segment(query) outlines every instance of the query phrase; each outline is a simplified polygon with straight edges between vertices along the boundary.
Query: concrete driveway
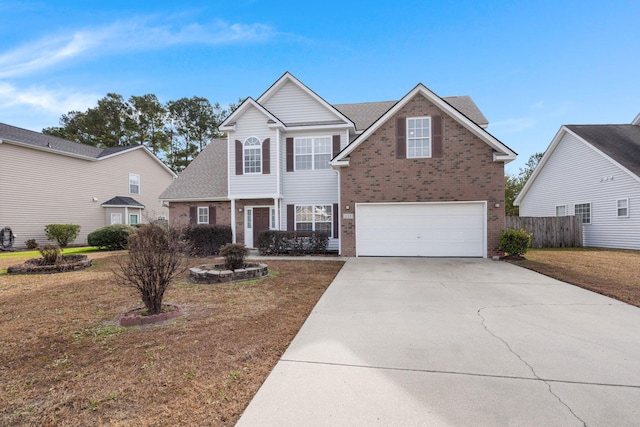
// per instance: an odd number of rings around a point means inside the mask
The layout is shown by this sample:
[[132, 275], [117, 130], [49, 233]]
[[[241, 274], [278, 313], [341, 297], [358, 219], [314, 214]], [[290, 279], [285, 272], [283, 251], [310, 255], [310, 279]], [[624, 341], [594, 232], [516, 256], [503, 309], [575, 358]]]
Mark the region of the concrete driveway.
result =
[[244, 413], [237, 426], [631, 426], [640, 425], [640, 309], [506, 263], [480, 259], [350, 258], [318, 303], [300, 331]]

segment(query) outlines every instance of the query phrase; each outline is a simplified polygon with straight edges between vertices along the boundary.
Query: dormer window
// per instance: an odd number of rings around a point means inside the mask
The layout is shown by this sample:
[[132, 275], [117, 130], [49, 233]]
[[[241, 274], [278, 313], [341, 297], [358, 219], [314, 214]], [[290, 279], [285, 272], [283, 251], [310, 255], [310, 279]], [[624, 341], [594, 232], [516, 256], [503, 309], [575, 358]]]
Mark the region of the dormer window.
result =
[[258, 138], [254, 137], [248, 137], [244, 142], [243, 147], [244, 169], [244, 173], [248, 174], [255, 173], [262, 173], [262, 146], [261, 142]]

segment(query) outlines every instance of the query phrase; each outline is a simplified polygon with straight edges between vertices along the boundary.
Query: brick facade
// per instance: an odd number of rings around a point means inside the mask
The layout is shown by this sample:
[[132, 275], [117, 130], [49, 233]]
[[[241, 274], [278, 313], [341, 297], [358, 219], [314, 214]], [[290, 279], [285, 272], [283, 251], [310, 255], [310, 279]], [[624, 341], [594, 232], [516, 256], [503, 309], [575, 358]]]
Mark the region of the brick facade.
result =
[[[350, 154], [348, 166], [340, 169], [342, 256], [356, 256], [355, 219], [344, 219], [343, 213], [352, 213], [356, 203], [373, 202], [483, 201], [487, 201], [487, 253], [489, 257], [501, 254], [498, 250], [499, 235], [504, 227], [504, 162], [493, 162], [493, 149], [419, 93]], [[396, 159], [396, 119], [402, 117], [442, 116], [442, 158]], [[350, 206], [351, 210], [346, 210], [346, 205]]]
[[172, 226], [182, 226], [190, 224], [190, 208], [195, 207], [216, 206], [216, 225], [231, 225], [230, 206], [230, 202], [226, 201], [221, 201], [213, 202], [203, 201], [201, 202], [170, 202], [169, 213], [169, 224]]

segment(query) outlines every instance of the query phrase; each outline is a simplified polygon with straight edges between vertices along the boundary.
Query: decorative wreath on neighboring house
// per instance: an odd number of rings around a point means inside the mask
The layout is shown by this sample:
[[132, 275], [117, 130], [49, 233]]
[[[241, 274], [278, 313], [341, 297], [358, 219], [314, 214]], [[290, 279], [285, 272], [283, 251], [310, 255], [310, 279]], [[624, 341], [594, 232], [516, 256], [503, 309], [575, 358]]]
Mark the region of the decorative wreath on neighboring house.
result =
[[10, 227], [5, 227], [0, 230], [0, 247], [3, 248], [7, 248], [7, 249], [12, 247], [14, 242], [15, 236], [12, 231]]

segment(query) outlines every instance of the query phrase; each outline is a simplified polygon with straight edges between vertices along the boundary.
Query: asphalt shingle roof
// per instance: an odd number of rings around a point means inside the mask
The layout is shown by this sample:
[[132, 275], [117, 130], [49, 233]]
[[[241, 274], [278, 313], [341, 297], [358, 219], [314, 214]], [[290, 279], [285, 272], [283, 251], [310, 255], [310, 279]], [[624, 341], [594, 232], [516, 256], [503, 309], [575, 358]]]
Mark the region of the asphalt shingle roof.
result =
[[161, 194], [159, 198], [164, 200], [205, 199], [222, 199], [226, 198], [228, 194], [227, 175], [227, 139], [220, 138], [212, 140], [165, 191]]
[[640, 176], [640, 126], [629, 124], [619, 124], [617, 125], [565, 125], [566, 128], [570, 130], [589, 143], [638, 176]]
[[[371, 126], [374, 122], [395, 105], [398, 101], [385, 101], [381, 102], [370, 102], [347, 104], [336, 104], [332, 106], [354, 122], [358, 131], [364, 130]], [[454, 96], [441, 98], [446, 102], [478, 125], [484, 127], [488, 126], [488, 121], [472, 99], [468, 96]]]
[[105, 148], [101, 148], [71, 141], [61, 138], [17, 127], [0, 123], [0, 139], [28, 145], [38, 148], [41, 148], [62, 154], [74, 155], [97, 159], [108, 155], [138, 147], [136, 146], [128, 146]]
[[130, 197], [122, 196], [117, 196], [101, 204], [101, 206], [121, 206], [136, 207], [140, 207], [144, 208], [144, 205], [143, 205], [134, 199]]

